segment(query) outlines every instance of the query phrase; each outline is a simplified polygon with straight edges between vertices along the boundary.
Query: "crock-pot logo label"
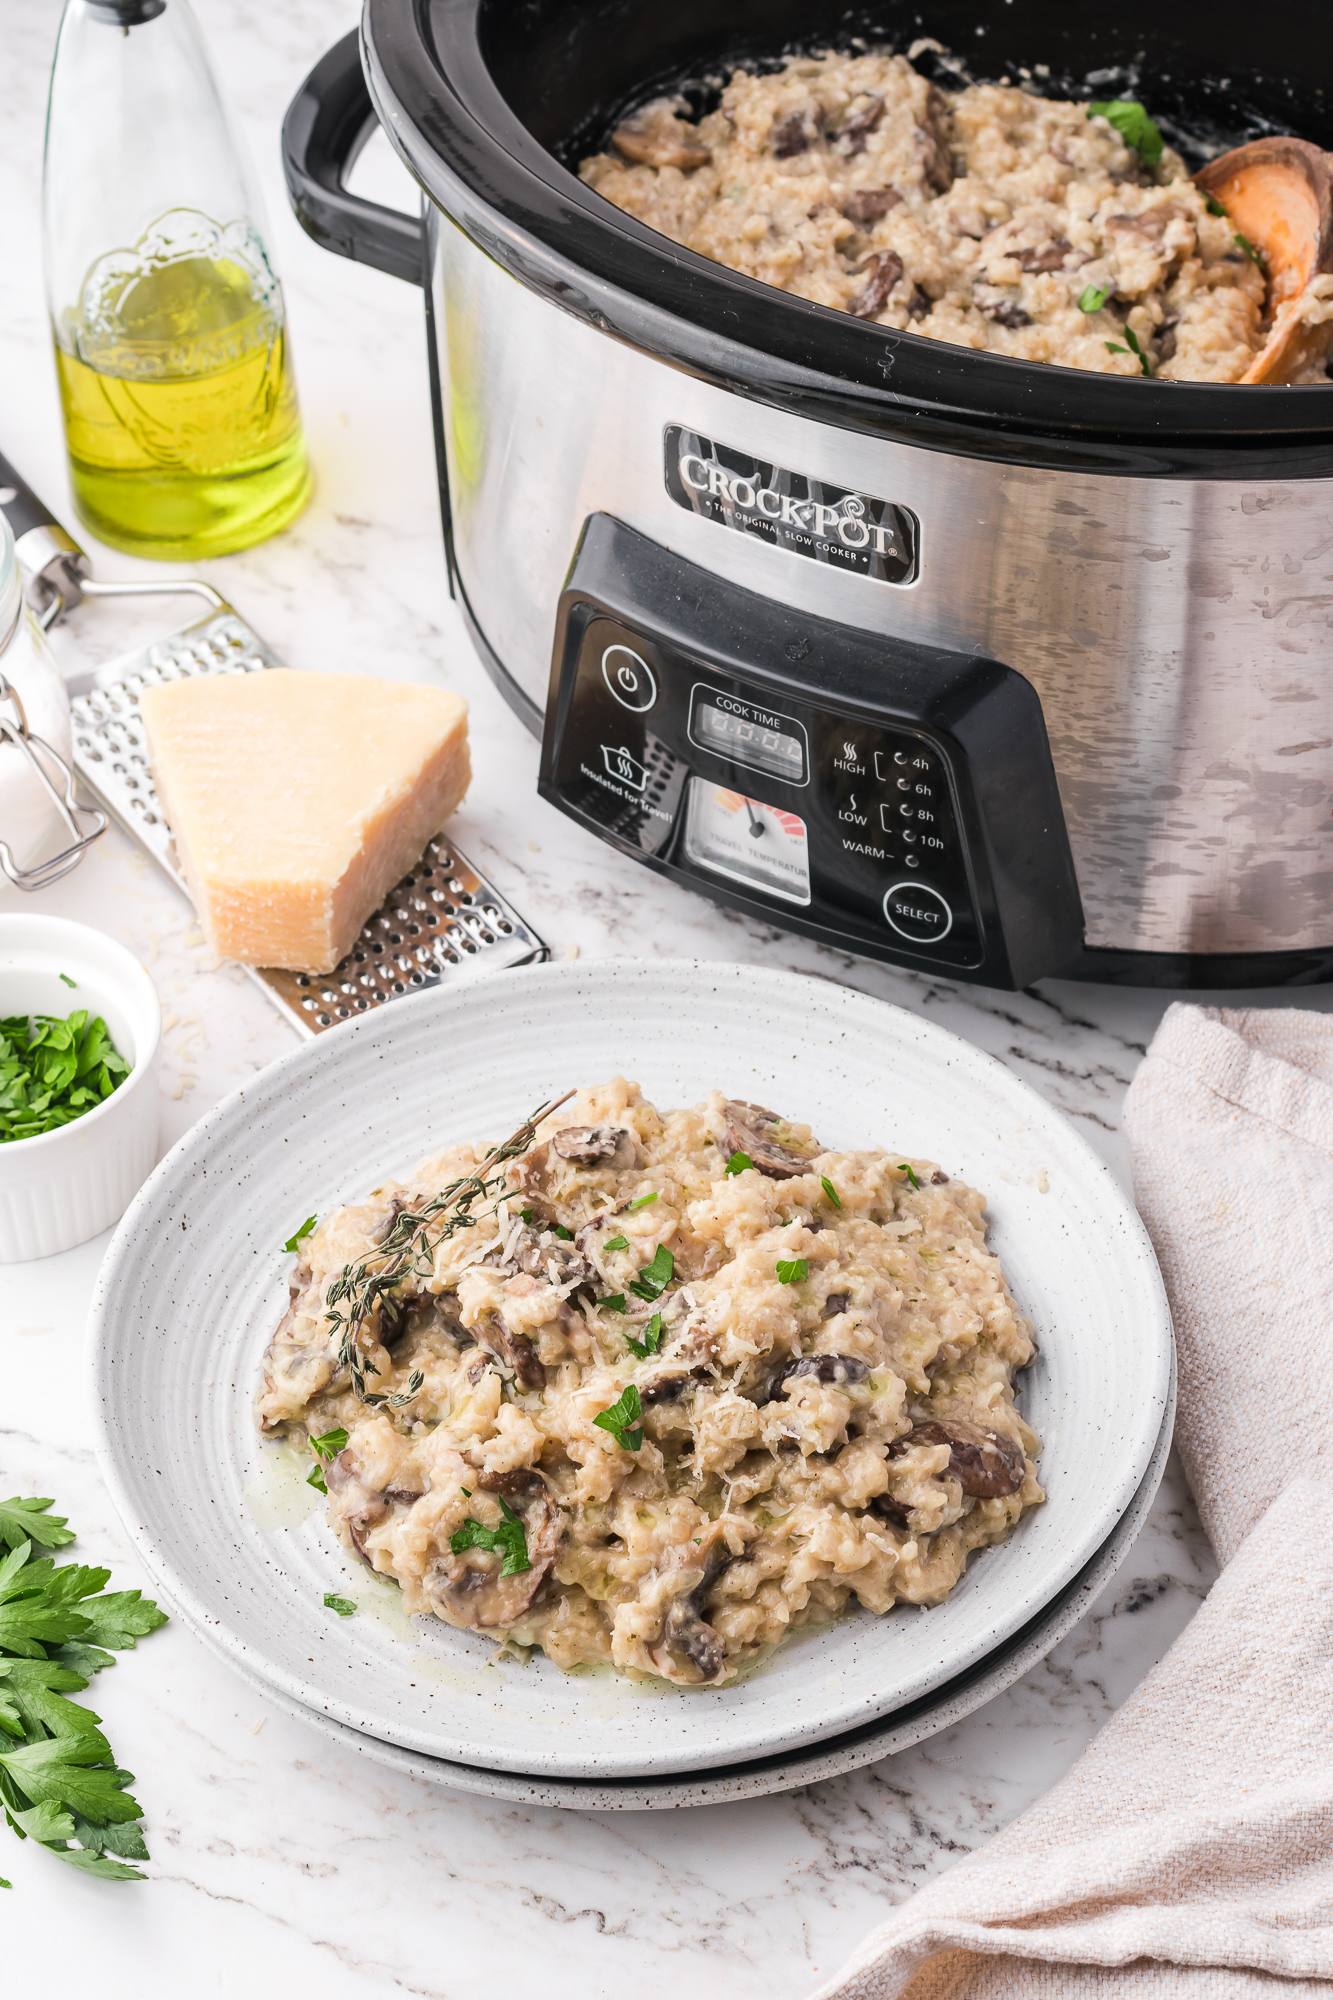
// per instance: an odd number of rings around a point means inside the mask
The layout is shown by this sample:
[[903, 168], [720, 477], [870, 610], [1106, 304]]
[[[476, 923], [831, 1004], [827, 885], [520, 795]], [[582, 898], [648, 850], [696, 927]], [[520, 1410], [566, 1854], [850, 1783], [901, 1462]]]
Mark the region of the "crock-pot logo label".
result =
[[893, 584], [911, 583], [918, 568], [919, 522], [906, 507], [818, 481], [751, 457], [679, 427], [669, 425], [664, 432], [665, 480], [671, 499], [707, 519], [826, 564]]

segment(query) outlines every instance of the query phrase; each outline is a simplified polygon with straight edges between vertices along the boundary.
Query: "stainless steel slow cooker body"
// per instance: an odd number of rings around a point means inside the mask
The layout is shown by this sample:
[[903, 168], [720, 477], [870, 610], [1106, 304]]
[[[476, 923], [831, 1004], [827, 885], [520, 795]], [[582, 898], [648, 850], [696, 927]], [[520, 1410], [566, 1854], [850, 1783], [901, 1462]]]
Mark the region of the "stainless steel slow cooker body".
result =
[[[425, 284], [445, 520], [453, 584], [499, 686], [535, 730], [552, 696], [552, 641], [570, 568], [591, 521], [617, 523], [682, 565], [681, 578], [715, 578], [813, 632], [1002, 663], [1038, 692], [1082, 909], [1082, 949], [1057, 925], [1045, 947], [942, 971], [1012, 984], [1044, 972], [1179, 987], [1299, 984], [1333, 977], [1333, 681], [1324, 665], [1333, 610], [1333, 392], [1139, 383], [1001, 360], [866, 326], [760, 286], [674, 248], [582, 187], [568, 166], [635, 93], [791, 44], [855, 31], [902, 45], [924, 29], [892, 6], [820, 30], [816, 5], [691, 8], [651, 21], [629, 0], [498, 9], [469, 0], [368, 0], [359, 59], [351, 36], [312, 73], [284, 131], [289, 183], [303, 224], [330, 247]], [[1278, 123], [1325, 141], [1329, 111], [1282, 80], [1328, 31], [1304, 6], [1283, 17], [1272, 80], [1249, 75], [1240, 109], [1225, 70], [1242, 75], [1254, 17], [1190, 9], [1168, 43], [1142, 0], [1116, 24], [1079, 27], [1037, 0], [994, 8], [941, 6], [926, 25], [995, 76], [1046, 61], [1071, 92], [1139, 58], [1154, 110], [1229, 144]], [[900, 583], [777, 545], [708, 495], [709, 460], [785, 471], [817, 490], [887, 502], [917, 528], [914, 560]], [[421, 225], [347, 196], [343, 185], [372, 107], [425, 193]], [[696, 887], [820, 936], [806, 912], [694, 874]], [[819, 696], [828, 650], [796, 638], [788, 678]], [[863, 947], [914, 966], [933, 962], [930, 946], [888, 932]], [[973, 52], [985, 29], [996, 41], [984, 66]], [[737, 490], [765, 510], [761, 479]], [[661, 849], [618, 841], [661, 867]]]

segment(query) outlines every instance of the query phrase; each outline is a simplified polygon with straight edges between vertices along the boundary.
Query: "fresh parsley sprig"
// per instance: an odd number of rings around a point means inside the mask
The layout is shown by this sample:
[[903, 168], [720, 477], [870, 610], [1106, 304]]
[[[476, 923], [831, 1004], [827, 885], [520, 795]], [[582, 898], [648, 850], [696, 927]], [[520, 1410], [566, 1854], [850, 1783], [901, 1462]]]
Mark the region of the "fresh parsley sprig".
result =
[[341, 1617], [349, 1617], [354, 1615], [358, 1607], [355, 1601], [334, 1593], [325, 1593], [323, 1597], [323, 1603], [325, 1607], [333, 1610]]
[[1136, 153], [1145, 165], [1153, 165], [1161, 156], [1164, 146], [1162, 134], [1141, 104], [1134, 100], [1119, 99], [1089, 103], [1088, 116], [1103, 116], [1120, 135], [1126, 145]]
[[655, 1303], [674, 1276], [674, 1257], [666, 1245], [659, 1245], [652, 1259], [640, 1269], [637, 1277], [630, 1282], [628, 1289], [638, 1297], [648, 1303]]
[[808, 1260], [804, 1258], [785, 1260], [777, 1260], [775, 1268], [779, 1282], [784, 1284], [803, 1283], [809, 1278]]
[[626, 1330], [625, 1337], [628, 1345], [638, 1358], [645, 1359], [659, 1350], [663, 1333], [662, 1315], [657, 1311], [644, 1326], [642, 1341], [637, 1340]]
[[317, 1225], [317, 1217], [313, 1215], [306, 1219], [303, 1223], [285, 1243], [284, 1247], [285, 1253], [292, 1254], [297, 1252], [301, 1244], [313, 1231]]
[[821, 1185], [826, 1196], [835, 1209], [841, 1210], [843, 1204], [837, 1191], [830, 1179], [826, 1176], [821, 1176]]
[[742, 1151], [738, 1150], [731, 1155], [724, 1170], [727, 1176], [733, 1176], [745, 1171], [753, 1166], [753, 1162], [749, 1155]]
[[1101, 309], [1111, 295], [1114, 286], [1097, 287], [1089, 284], [1081, 292], [1077, 301], [1077, 307], [1083, 314], [1091, 314]]
[[628, 1206], [629, 1212], [634, 1213], [656, 1201], [658, 1197], [657, 1191], [650, 1191], [632, 1200]]
[[920, 1191], [921, 1184], [912, 1166], [907, 1162], [901, 1162], [897, 1169], [906, 1176], [912, 1188], [916, 1191]]
[[604, 1253], [610, 1253], [626, 1249], [630, 1246], [628, 1240], [624, 1235], [620, 1234], [606, 1241], [602, 1247]]
[[348, 1433], [345, 1428], [339, 1427], [318, 1437], [311, 1437], [308, 1441], [317, 1461], [308, 1474], [306, 1483], [323, 1493], [328, 1494], [323, 1468], [342, 1452], [348, 1442]]
[[166, 1622], [166, 1616], [137, 1590], [107, 1594], [108, 1570], [73, 1564], [57, 1567], [49, 1557], [34, 1554], [34, 1546], [61, 1547], [75, 1539], [64, 1518], [51, 1514], [52, 1499], [14, 1497], [0, 1504], [0, 1538], [10, 1550], [0, 1563], [0, 1805], [11, 1828], [21, 1838], [31, 1838], [80, 1871], [110, 1880], [144, 1880], [142, 1871], [126, 1863], [148, 1858], [141, 1827], [142, 1809], [126, 1789], [134, 1775], [116, 1766], [96, 1713], [67, 1697], [87, 1687], [92, 1675], [115, 1663], [109, 1650], [133, 1649], [138, 1639]]
[[502, 1555], [500, 1577], [507, 1577], [531, 1569], [523, 1522], [502, 1497], [497, 1496], [503, 1519], [496, 1527], [488, 1528], [470, 1516], [450, 1537], [450, 1548], [455, 1555], [474, 1547]]
[[642, 1407], [639, 1389], [632, 1383], [626, 1386], [621, 1395], [614, 1404], [594, 1417], [593, 1424], [611, 1434], [621, 1448], [631, 1453], [639, 1450], [644, 1442], [641, 1424]]
[[[436, 1250], [461, 1229], [476, 1226], [479, 1209], [493, 1214], [506, 1191], [504, 1167], [530, 1147], [538, 1123], [575, 1094], [572, 1090], [555, 1102], [541, 1105], [504, 1143], [494, 1148], [472, 1172], [460, 1177], [418, 1208], [400, 1211], [386, 1239], [372, 1252], [345, 1267], [329, 1287], [325, 1298], [326, 1321], [338, 1339], [337, 1366], [348, 1371], [358, 1400], [367, 1402], [367, 1362], [360, 1339], [378, 1301], [389, 1295], [410, 1275], [430, 1276]], [[386, 1399], [390, 1406], [400, 1407], [392, 1397]], [[415, 1392], [408, 1391], [404, 1400], [411, 1401]]]

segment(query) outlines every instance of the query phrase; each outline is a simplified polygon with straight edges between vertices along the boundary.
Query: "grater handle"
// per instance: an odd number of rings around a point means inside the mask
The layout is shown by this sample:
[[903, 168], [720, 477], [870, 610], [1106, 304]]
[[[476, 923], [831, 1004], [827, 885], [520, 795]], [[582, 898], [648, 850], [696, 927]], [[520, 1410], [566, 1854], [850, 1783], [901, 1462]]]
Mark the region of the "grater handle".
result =
[[29, 599], [44, 629], [49, 629], [66, 612], [80, 601], [90, 568], [88, 557], [8, 460], [0, 452], [0, 506], [13, 532], [17, 557], [26, 581]]

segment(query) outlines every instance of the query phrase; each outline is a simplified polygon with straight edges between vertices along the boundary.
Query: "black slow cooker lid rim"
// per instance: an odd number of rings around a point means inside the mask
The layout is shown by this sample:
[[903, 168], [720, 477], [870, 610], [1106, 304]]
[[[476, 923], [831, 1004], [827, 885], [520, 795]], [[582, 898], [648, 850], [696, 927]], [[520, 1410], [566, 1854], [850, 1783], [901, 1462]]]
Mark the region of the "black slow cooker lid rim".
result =
[[[1047, 442], [1062, 463], [1081, 448], [1108, 470], [1264, 477], [1254, 461], [1280, 452], [1283, 473], [1325, 471], [1333, 439], [1333, 395], [1319, 400], [1317, 388], [1257, 386], [1138, 381], [963, 349], [908, 332], [894, 333], [764, 284], [676, 244], [664, 258], [661, 236], [587, 187], [529, 134], [490, 78], [476, 34], [477, 0], [366, 0], [361, 39], [372, 102], [424, 191], [521, 280], [556, 292], [559, 303], [576, 311], [579, 290], [597, 292], [584, 314], [607, 331], [679, 364], [702, 358], [705, 371], [750, 396], [776, 371], [794, 368], [831, 408], [845, 400], [850, 426], [899, 430], [896, 415], [989, 433], [997, 442], [1014, 426], [1031, 446]], [[448, 67], [437, 49], [442, 22], [450, 33]], [[1021, 449], [997, 454], [1035, 462]], [[664, 328], [695, 338], [663, 339]]]

